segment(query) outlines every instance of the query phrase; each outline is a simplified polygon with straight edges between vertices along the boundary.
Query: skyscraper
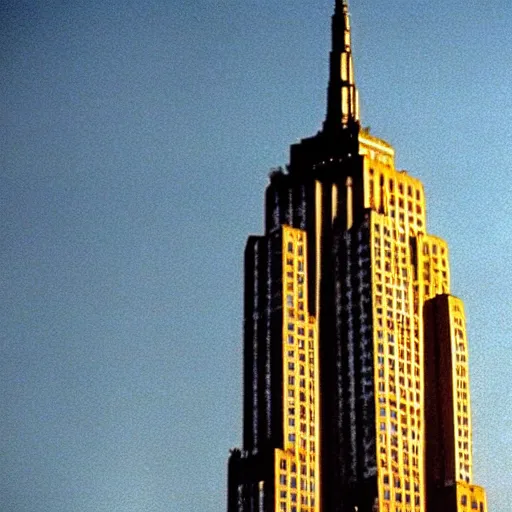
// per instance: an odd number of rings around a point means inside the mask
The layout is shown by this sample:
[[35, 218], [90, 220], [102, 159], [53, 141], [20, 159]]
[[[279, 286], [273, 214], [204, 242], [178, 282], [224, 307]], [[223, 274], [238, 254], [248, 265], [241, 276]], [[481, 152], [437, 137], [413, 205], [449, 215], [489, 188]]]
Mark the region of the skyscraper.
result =
[[393, 147], [361, 127], [351, 48], [350, 20], [346, 1], [336, 0], [333, 22], [326, 118], [319, 133], [292, 146], [289, 166], [272, 171], [266, 193], [265, 235], [249, 237], [245, 254], [244, 355], [244, 422], [243, 449], [231, 451], [228, 472], [228, 512], [388, 512], [487, 511], [484, 490], [472, 484], [470, 401], [464, 311], [460, 300], [450, 295], [448, 248], [444, 241], [427, 233], [423, 185], [404, 171], [395, 170]]

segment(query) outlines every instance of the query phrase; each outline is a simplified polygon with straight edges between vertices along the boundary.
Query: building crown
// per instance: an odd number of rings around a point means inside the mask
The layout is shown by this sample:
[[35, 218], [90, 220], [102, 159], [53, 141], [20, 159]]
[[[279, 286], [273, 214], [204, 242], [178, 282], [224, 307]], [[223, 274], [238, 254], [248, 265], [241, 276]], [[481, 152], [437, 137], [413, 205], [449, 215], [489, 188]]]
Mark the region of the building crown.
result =
[[327, 98], [327, 112], [324, 124], [324, 131], [334, 131], [352, 126], [359, 125], [359, 108], [358, 93], [355, 82], [351, 40], [350, 18], [347, 0], [336, 0], [334, 13], [332, 17], [332, 46], [330, 54], [330, 68]]

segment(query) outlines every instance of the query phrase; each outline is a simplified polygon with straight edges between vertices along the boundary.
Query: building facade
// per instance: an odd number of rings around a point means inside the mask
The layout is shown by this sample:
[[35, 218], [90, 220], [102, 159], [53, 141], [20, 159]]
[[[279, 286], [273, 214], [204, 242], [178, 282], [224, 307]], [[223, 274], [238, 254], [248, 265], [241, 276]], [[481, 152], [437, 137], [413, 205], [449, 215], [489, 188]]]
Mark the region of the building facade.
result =
[[361, 128], [351, 48], [350, 21], [346, 1], [337, 0], [332, 21], [332, 44], [326, 118], [321, 132], [292, 146], [288, 167], [272, 171], [265, 199], [265, 234], [249, 238], [245, 254], [244, 343], [244, 419], [243, 448], [232, 450], [228, 466], [228, 512], [440, 512], [487, 511], [484, 489], [472, 484], [471, 425], [466, 333], [462, 301], [450, 295], [448, 244], [427, 232], [424, 189], [420, 181], [394, 167], [394, 147]]

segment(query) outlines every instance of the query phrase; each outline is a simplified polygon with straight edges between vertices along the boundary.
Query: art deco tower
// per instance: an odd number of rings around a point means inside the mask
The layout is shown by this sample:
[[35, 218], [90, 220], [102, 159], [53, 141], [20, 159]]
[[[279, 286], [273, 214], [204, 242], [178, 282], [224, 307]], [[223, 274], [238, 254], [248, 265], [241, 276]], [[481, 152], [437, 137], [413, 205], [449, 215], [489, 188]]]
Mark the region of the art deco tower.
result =
[[249, 237], [245, 254], [244, 354], [244, 421], [243, 450], [232, 450], [228, 473], [228, 512], [418, 512], [487, 511], [484, 490], [471, 484], [471, 432], [467, 349], [462, 302], [450, 295], [448, 252], [446, 242], [426, 232], [425, 199], [422, 184], [404, 171], [395, 170], [393, 147], [361, 128], [353, 66], [349, 15], [346, 1], [337, 0], [332, 21], [332, 44], [326, 118], [321, 132], [292, 146], [289, 166], [272, 172], [266, 194], [265, 235]]

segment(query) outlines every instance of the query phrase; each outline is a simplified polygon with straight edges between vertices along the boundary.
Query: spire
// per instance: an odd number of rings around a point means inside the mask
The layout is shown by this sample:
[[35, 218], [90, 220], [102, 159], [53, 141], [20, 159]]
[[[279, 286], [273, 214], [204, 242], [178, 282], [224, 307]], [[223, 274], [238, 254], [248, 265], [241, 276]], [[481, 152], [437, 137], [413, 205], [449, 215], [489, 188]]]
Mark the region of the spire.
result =
[[330, 55], [330, 71], [327, 100], [327, 113], [324, 125], [324, 130], [336, 130], [340, 128], [358, 124], [359, 118], [358, 92], [355, 84], [351, 42], [350, 19], [347, 0], [336, 0], [334, 14], [332, 18], [332, 47]]

